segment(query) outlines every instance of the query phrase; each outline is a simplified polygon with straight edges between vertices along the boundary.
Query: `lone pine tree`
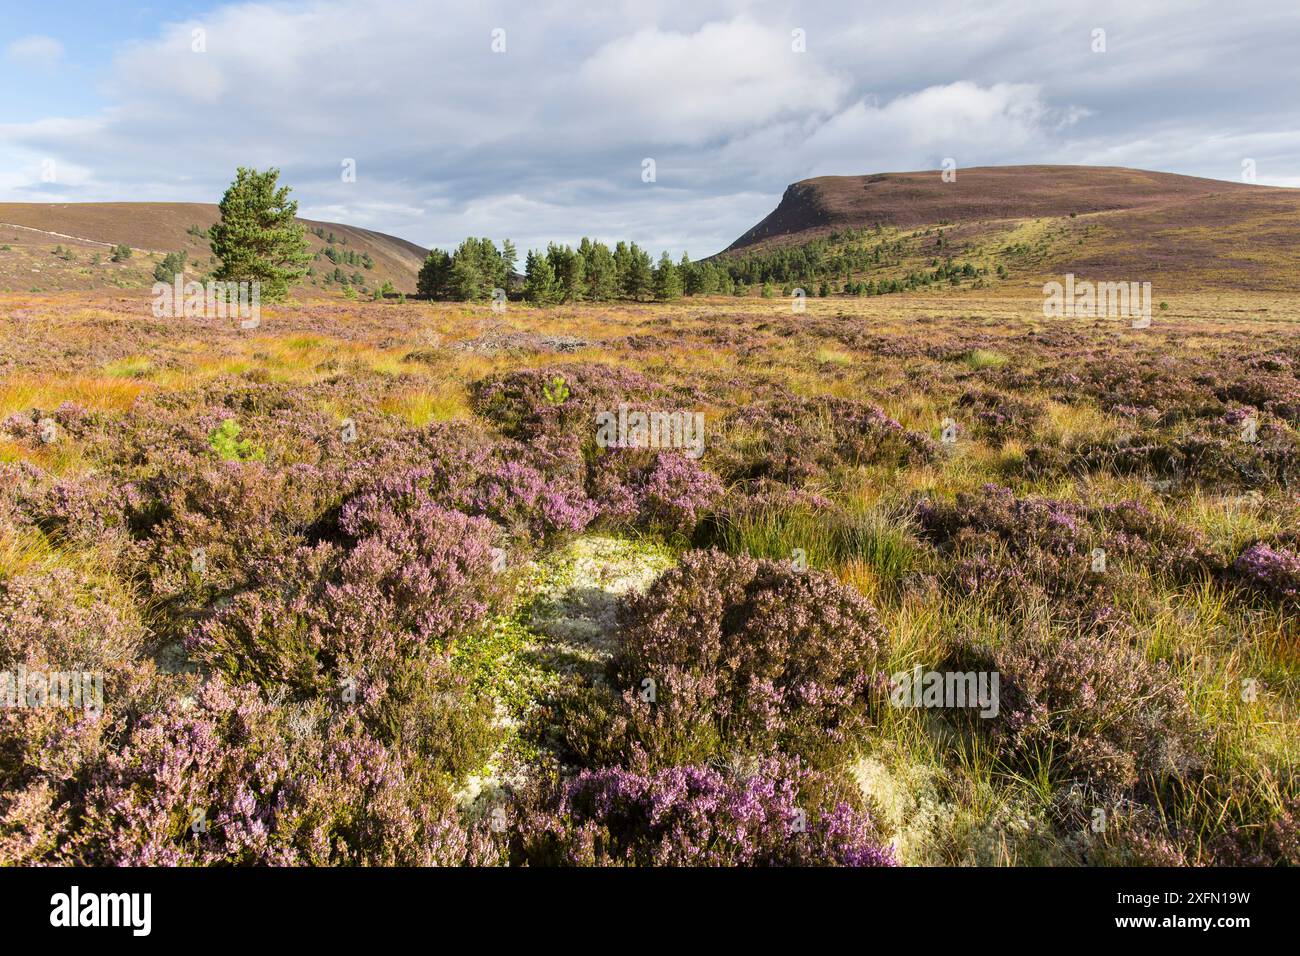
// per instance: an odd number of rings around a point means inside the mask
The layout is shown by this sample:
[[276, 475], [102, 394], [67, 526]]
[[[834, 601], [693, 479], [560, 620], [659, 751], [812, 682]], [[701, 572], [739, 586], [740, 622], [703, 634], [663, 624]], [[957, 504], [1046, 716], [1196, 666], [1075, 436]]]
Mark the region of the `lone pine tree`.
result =
[[261, 300], [274, 301], [284, 298], [290, 286], [304, 276], [311, 257], [303, 226], [296, 221], [297, 203], [288, 199], [289, 187], [277, 187], [279, 170], [272, 168], [263, 172], [240, 166], [235, 180], [225, 193], [219, 205], [221, 219], [209, 231], [213, 253], [221, 262], [213, 277], [219, 280], [259, 282]]

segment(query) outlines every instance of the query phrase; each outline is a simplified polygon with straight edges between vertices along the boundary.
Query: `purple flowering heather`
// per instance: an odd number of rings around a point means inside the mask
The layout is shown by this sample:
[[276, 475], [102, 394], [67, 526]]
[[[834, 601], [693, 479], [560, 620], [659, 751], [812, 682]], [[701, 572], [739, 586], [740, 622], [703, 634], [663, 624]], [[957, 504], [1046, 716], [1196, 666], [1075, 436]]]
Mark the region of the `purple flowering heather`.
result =
[[589, 492], [593, 500], [599, 502], [603, 519], [610, 525], [629, 524], [670, 535], [676, 534], [688, 536], [722, 496], [724, 490], [720, 480], [696, 461], [676, 451], [651, 452], [634, 449], [622, 449], [604, 452], [590, 470]]
[[1104, 795], [1159, 792], [1168, 779], [1192, 779], [1206, 763], [1207, 739], [1170, 668], [1163, 662], [1151, 663], [1131, 646], [1094, 634], [1025, 631], [991, 648], [965, 638], [959, 642], [946, 670], [997, 672], [1000, 676], [1000, 712], [994, 719], [973, 719], [978, 730], [987, 733], [1009, 763], [1033, 774], [1043, 765], [1057, 784], [1078, 783]]
[[458, 635], [480, 624], [498, 595], [492, 568], [493, 526], [487, 521], [442, 508], [427, 501], [402, 515], [373, 506], [345, 510], [340, 526], [358, 538], [346, 551], [330, 544], [300, 549], [285, 558], [253, 569], [259, 585], [240, 593], [189, 636], [188, 647], [198, 659], [240, 680], [252, 679], [264, 684], [287, 683], [307, 689], [365, 673], [381, 688], [386, 676], [406, 661], [443, 653]]
[[1262, 543], [1256, 543], [1243, 551], [1233, 564], [1233, 570], [1238, 579], [1254, 591], [1284, 604], [1300, 607], [1300, 554], [1284, 549], [1274, 549]]
[[390, 510], [402, 516], [428, 503], [491, 519], [524, 541], [539, 542], [560, 534], [582, 531], [595, 515], [598, 508], [588, 500], [581, 482], [583, 467], [578, 448], [544, 444], [532, 446], [509, 442], [479, 449], [459, 461], [439, 460], [370, 480], [362, 491], [343, 505], [341, 521], [355, 521], [360, 514], [377, 514]]
[[364, 733], [355, 718], [330, 716], [318, 705], [293, 710], [269, 703], [252, 688], [233, 687], [215, 679], [204, 684], [192, 702], [173, 701], [166, 709], [145, 716], [96, 772], [84, 797], [83, 821], [64, 852], [69, 862], [103, 865], [265, 864], [281, 865], [443, 865], [486, 860], [486, 842], [464, 830], [446, 799], [438, 800], [404, 769], [396, 754]]
[[57, 669], [98, 669], [135, 659], [145, 641], [145, 629], [127, 595], [105, 588], [102, 584], [82, 578], [68, 568], [55, 568], [38, 573], [0, 578], [0, 667], [7, 668], [20, 663]]
[[749, 481], [766, 478], [798, 487], [840, 465], [899, 464], [932, 460], [937, 448], [928, 437], [906, 429], [876, 406], [841, 398], [808, 398], [788, 393], [775, 400], [745, 405], [730, 415], [722, 427], [716, 452], [719, 472], [728, 480]]
[[645, 594], [628, 599], [620, 609], [620, 649], [612, 665], [614, 686], [635, 689], [647, 678], [655, 681], [657, 699], [648, 704], [630, 690], [624, 696], [638, 741], [653, 756], [691, 754], [693, 759], [711, 756], [715, 747], [762, 750], [774, 744], [794, 752], [814, 753], [843, 746], [865, 716], [864, 686], [880, 663], [886, 641], [874, 608], [862, 595], [821, 571], [797, 571], [787, 563], [728, 556], [715, 551], [687, 552], [678, 566], [664, 573]]
[[824, 812], [803, 811], [798, 804], [800, 773], [783, 774], [774, 762], [766, 762], [752, 775], [731, 778], [707, 766], [677, 766], [646, 774], [615, 768], [586, 771], [559, 787], [543, 807], [526, 816], [520, 828], [519, 851], [524, 861], [541, 865], [746, 866], [894, 866], [893, 850], [881, 843], [871, 818], [841, 803]]
[[597, 513], [597, 506], [588, 499], [580, 484], [570, 480], [548, 478], [527, 462], [518, 460], [504, 460], [495, 464], [481, 479], [471, 495], [471, 508], [500, 522], [526, 540], [542, 540], [557, 534], [579, 532], [589, 524]]

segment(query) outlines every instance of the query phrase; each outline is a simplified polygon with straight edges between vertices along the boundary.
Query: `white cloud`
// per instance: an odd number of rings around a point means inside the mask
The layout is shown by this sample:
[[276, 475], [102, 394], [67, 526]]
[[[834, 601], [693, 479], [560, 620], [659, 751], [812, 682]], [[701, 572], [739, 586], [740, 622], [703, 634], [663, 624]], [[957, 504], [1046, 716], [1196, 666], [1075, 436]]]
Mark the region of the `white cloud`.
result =
[[790, 30], [773, 24], [761, 25], [742, 15], [730, 21], [708, 23], [693, 32], [666, 32], [651, 27], [606, 43], [581, 65], [577, 85], [586, 90], [593, 106], [607, 112], [617, 123], [663, 141], [693, 143], [719, 139], [794, 115], [829, 113], [836, 109], [849, 89], [850, 81], [827, 68], [825, 61], [794, 50]]
[[[348, 221], [427, 243], [450, 243], [467, 234], [510, 235], [523, 246], [593, 234], [706, 255], [726, 245], [772, 208], [788, 183], [807, 176], [931, 168], [950, 155], [962, 166], [1023, 162], [1105, 162], [1236, 179], [1243, 156], [1256, 159], [1260, 183], [1300, 180], [1300, 118], [1287, 90], [1300, 88], [1299, 27], [1290, 0], [1220, 9], [1190, 0], [1100, 0], [1085, 7], [1062, 0], [993, 0], [977, 9], [962, 0], [880, 7], [844, 0], [793, 8], [784, 0], [667, 0], [597, 7], [575, 0], [444, 5], [433, 14], [425, 0], [275, 0], [217, 7], [197, 20], [162, 24], [119, 51], [109, 75], [94, 78], [110, 104], [99, 113], [0, 125], [0, 169], [31, 171], [47, 156], [79, 174], [59, 199], [216, 200], [238, 165], [279, 166], [307, 215]], [[0, 178], [0, 200], [43, 200], [51, 190], [25, 172]], [[344, 156], [357, 159], [357, 182], [341, 183], [338, 164]], [[7, 58], [39, 56], [29, 37], [6, 50]], [[1108, 52], [1090, 52], [1091, 30], [1107, 28]], [[641, 160], [657, 161], [658, 182], [641, 182]], [[507, 31], [507, 52], [492, 53], [490, 30]], [[192, 29], [206, 29], [206, 53], [191, 51]], [[806, 30], [807, 53], [791, 51], [794, 28]]]
[[4, 49], [4, 56], [6, 60], [21, 67], [37, 69], [43, 71], [51, 71], [58, 67], [64, 56], [64, 46], [57, 40], [48, 36], [38, 35], [29, 35], [10, 42]]
[[1044, 123], [1050, 112], [1037, 87], [1023, 84], [999, 84], [986, 88], [964, 81], [900, 96], [876, 108], [861, 101], [821, 126], [801, 148], [801, 154], [810, 165], [811, 175], [864, 173], [863, 161], [874, 159], [870, 171], [915, 168], [926, 158], [925, 168], [936, 167], [943, 158], [952, 157], [962, 166], [982, 164], [999, 153], [1022, 150], [1045, 139]]

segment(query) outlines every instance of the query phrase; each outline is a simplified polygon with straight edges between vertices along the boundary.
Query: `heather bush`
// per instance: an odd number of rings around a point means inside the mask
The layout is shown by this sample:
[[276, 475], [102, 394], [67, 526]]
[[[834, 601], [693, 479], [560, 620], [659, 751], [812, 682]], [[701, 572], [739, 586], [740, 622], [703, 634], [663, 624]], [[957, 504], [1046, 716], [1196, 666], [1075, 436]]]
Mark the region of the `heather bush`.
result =
[[212, 599], [250, 587], [252, 570], [265, 564], [285, 561], [303, 542], [327, 508], [333, 494], [328, 477], [308, 464], [273, 470], [261, 461], [193, 463], [172, 475], [128, 488], [127, 513], [137, 539], [130, 553], [134, 571], [155, 609], [155, 628], [163, 639], [182, 638]]
[[1039, 373], [1039, 382], [1050, 390], [1057, 401], [1071, 403], [1090, 396], [1106, 410], [1149, 409], [1165, 424], [1184, 419], [1212, 416], [1223, 412], [1223, 405], [1213, 393], [1219, 378], [1210, 365], [1199, 361], [1175, 360], [1169, 356], [1125, 355], [1108, 348], [1093, 350], [1085, 355], [1072, 357], [1067, 361], [1044, 366]]
[[407, 770], [397, 755], [364, 732], [356, 718], [329, 713], [320, 703], [290, 707], [273, 704], [253, 689], [213, 680], [204, 684], [189, 703], [178, 699], [159, 711], [144, 715], [90, 777], [76, 830], [61, 857], [68, 862], [103, 865], [267, 864], [272, 865], [445, 865], [486, 860], [488, 843], [462, 826], [445, 791]]
[[4, 490], [0, 490], [0, 496], [7, 498], [15, 519], [33, 525], [58, 545], [81, 549], [99, 547], [106, 554], [118, 554], [127, 544], [127, 534], [120, 490], [102, 475], [88, 475], [52, 478], [33, 466], [20, 467], [0, 465], [0, 469], [8, 469], [8, 477], [0, 479]]
[[582, 531], [596, 517], [598, 505], [589, 499], [572, 461], [566, 462], [563, 457], [548, 455], [545, 448], [505, 448], [500, 450], [473, 490], [469, 507], [472, 513], [485, 515], [502, 524], [520, 542], [554, 541], [557, 537]]
[[1270, 818], [1260, 824], [1245, 826], [1235, 826], [1212, 840], [1209, 848], [1212, 864], [1218, 866], [1300, 866], [1300, 798], [1292, 797]]
[[1133, 559], [1152, 570], [1186, 580], [1221, 572], [1222, 562], [1199, 531], [1185, 527], [1172, 517], [1158, 513], [1142, 503], [1134, 501], [1121, 501], [1087, 508], [1088, 514], [1108, 555]]
[[38, 409], [10, 414], [0, 424], [0, 435], [4, 435], [33, 446], [38, 446], [43, 443], [40, 425], [42, 419], [49, 418], [56, 424], [56, 437], [67, 436], [77, 439], [84, 439], [101, 424], [101, 418], [74, 403], [65, 401], [51, 412]]
[[120, 746], [124, 729], [135, 715], [165, 706], [182, 692], [181, 679], [157, 673], [149, 662], [134, 664], [107, 664], [102, 674], [104, 711], [83, 707], [21, 707], [0, 709], [0, 866], [74, 862], [70, 852], [72, 838], [82, 816], [82, 801], [93, 772]]
[[977, 492], [961, 493], [952, 504], [922, 500], [915, 509], [922, 533], [940, 548], [949, 561], [945, 578], [955, 593], [972, 596], [1011, 612], [1051, 601], [1052, 613], [1098, 626], [1110, 620], [1108, 579], [1091, 572], [1093, 538], [1082, 508], [1072, 504], [1033, 498], [1017, 498], [1010, 489], [988, 483]]
[[250, 586], [228, 597], [186, 635], [186, 649], [194, 660], [238, 683], [253, 681], [267, 687], [283, 684], [311, 694], [327, 692], [341, 677], [336, 660], [337, 648], [327, 648], [331, 638], [324, 608], [325, 588], [337, 571], [339, 548], [328, 544], [299, 548], [279, 560], [258, 560], [249, 566]]
[[[862, 596], [821, 571], [796, 572], [789, 564], [707, 552], [688, 552], [677, 566], [664, 573], [645, 594], [629, 598], [619, 610], [619, 650], [611, 666], [611, 684], [622, 690], [632, 738], [658, 761], [690, 762], [731, 751], [763, 752], [774, 747], [811, 755], [844, 747], [864, 718], [866, 681], [882, 658], [885, 638], [874, 609]], [[643, 695], [646, 680], [653, 681], [653, 701]]]
[[[957, 593], [977, 596], [1011, 610], [1048, 603], [1051, 613], [1091, 630], [1111, 630], [1123, 625], [1115, 602], [1120, 589], [1139, 593], [1144, 587], [1125, 572], [1125, 563], [1185, 580], [1216, 572], [1221, 564], [1200, 535], [1134, 501], [1091, 506], [1034, 497], [1020, 498], [1003, 485], [987, 484], [977, 491], [960, 493], [952, 503], [922, 500], [914, 510], [923, 533], [949, 560], [947, 579]], [[1104, 570], [1093, 570], [1094, 550], [1104, 551]]]
[[1256, 543], [1243, 550], [1233, 563], [1232, 570], [1236, 579], [1253, 592], [1292, 608], [1300, 608], [1300, 552], [1284, 549], [1275, 549], [1263, 543]]
[[1042, 476], [1064, 473], [1083, 474], [1097, 472], [1119, 475], [1141, 475], [1171, 488], [1188, 483], [1211, 489], [1290, 487], [1300, 478], [1300, 440], [1292, 432], [1272, 422], [1261, 422], [1254, 442], [1241, 439], [1241, 415], [1239, 410], [1202, 423], [1196, 430], [1175, 434], [1147, 427], [1114, 439], [1078, 442], [1054, 453], [1038, 446], [1031, 449], [1029, 475]]
[[676, 451], [653, 451], [645, 449], [614, 449], [600, 454], [592, 465], [588, 481], [588, 493], [593, 501], [600, 504], [602, 521], [612, 526], [630, 526], [671, 536], [689, 537], [724, 492], [718, 478], [694, 460]]
[[66, 568], [56, 567], [0, 579], [0, 668], [10, 668], [18, 664], [61, 670], [98, 670], [135, 659], [145, 642], [145, 630], [129, 594]]
[[242, 592], [192, 633], [189, 650], [200, 660], [238, 680], [254, 680], [267, 686], [282, 682], [316, 694], [348, 677], [363, 682], [375, 699], [382, 696], [390, 675], [402, 662], [445, 651], [457, 634], [481, 623], [497, 596], [492, 570], [492, 527], [489, 522], [440, 507], [427, 500], [399, 515], [373, 499], [361, 499], [344, 506], [339, 527], [353, 539], [346, 550], [329, 544], [296, 550], [289, 561], [269, 561], [258, 567], [259, 586]]
[[1271, 362], [1264, 358], [1250, 363], [1248, 368], [1242, 370], [1241, 377], [1226, 383], [1216, 391], [1218, 396], [1225, 404], [1238, 403], [1248, 405], [1287, 421], [1293, 426], [1300, 426], [1300, 379], [1293, 371], [1285, 371], [1281, 363], [1290, 363], [1282, 356], [1275, 356]]
[[712, 458], [720, 475], [729, 482], [769, 479], [799, 487], [837, 467], [882, 464], [900, 465], [932, 460], [937, 448], [928, 437], [907, 430], [876, 406], [841, 398], [806, 398], [788, 393], [777, 399], [745, 405], [730, 415], [723, 424]]
[[474, 383], [471, 389], [471, 402], [475, 412], [492, 422], [507, 436], [522, 441], [530, 441], [544, 434], [595, 435], [595, 412], [615, 410], [621, 403], [667, 409], [690, 400], [691, 394], [670, 389], [624, 367], [584, 364], [563, 365], [539, 369], [524, 369], [487, 377]]
[[999, 446], [1012, 439], [1027, 439], [1045, 417], [1044, 409], [1038, 402], [986, 389], [974, 389], [963, 393], [958, 402], [959, 407], [967, 410], [973, 416], [978, 434]]
[[523, 814], [511, 849], [516, 862], [538, 865], [616, 866], [621, 865], [738, 866], [878, 866], [894, 864], [892, 849], [883, 846], [871, 817], [842, 803], [823, 810], [799, 806], [801, 774], [784, 775], [776, 764], [768, 761], [754, 774], [729, 776], [707, 766], [677, 766], [646, 774], [615, 768], [587, 771], [551, 789]]
[[401, 469], [388, 468], [364, 484], [344, 509], [388, 507], [402, 515], [426, 502], [492, 519], [521, 544], [546, 542], [583, 529], [596, 516], [597, 506], [589, 500], [583, 486], [585, 467], [580, 451], [571, 443], [541, 439], [529, 445], [512, 442], [498, 444], [487, 441], [470, 446], [441, 445], [417, 466]]
[[998, 672], [1000, 704], [996, 718], [971, 718], [978, 729], [988, 736], [1009, 769], [1035, 777], [1042, 772], [1055, 788], [1078, 784], [1104, 798], [1162, 793], [1169, 783], [1193, 779], [1206, 763], [1207, 743], [1174, 675], [1163, 662], [1153, 664], [1129, 646], [1097, 636], [1061, 631], [1026, 630], [992, 648], [968, 639], [958, 643], [948, 666], [955, 671]]

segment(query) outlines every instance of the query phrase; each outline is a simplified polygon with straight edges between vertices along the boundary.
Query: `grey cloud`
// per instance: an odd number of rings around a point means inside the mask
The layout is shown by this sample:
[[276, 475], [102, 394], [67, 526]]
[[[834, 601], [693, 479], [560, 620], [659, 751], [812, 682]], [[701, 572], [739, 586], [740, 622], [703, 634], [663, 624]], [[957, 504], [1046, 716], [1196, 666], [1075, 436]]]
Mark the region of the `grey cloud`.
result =
[[[111, 105], [100, 115], [0, 126], [0, 157], [14, 173], [0, 177], [0, 197], [31, 199], [33, 171], [44, 156], [78, 171], [62, 198], [215, 200], [238, 165], [280, 165], [308, 216], [350, 221], [429, 244], [449, 245], [468, 233], [512, 238], [526, 247], [591, 234], [701, 255], [717, 251], [771, 209], [788, 183], [810, 175], [935, 167], [947, 155], [964, 165], [1021, 162], [1103, 162], [1233, 179], [1246, 156], [1256, 160], [1260, 182], [1300, 183], [1300, 125], [1293, 93], [1300, 85], [1295, 53], [1300, 27], [1292, 0], [1214, 5], [1190, 2], [943, 2], [920, 5], [838, 2], [796, 7], [780, 3], [665, 2], [600, 8], [572, 2], [432, 6], [410, 0], [228, 6], [194, 22], [171, 24], [120, 51], [107, 82]], [[357, 160], [358, 182], [341, 183], [338, 163], [346, 156]], [[640, 181], [644, 157], [656, 159], [658, 182]], [[506, 30], [506, 53], [492, 53], [490, 29]], [[1095, 28], [1106, 29], [1107, 52], [1093, 53], [1090, 39]], [[206, 29], [206, 53], [191, 52], [192, 29]], [[807, 53], [789, 48], [795, 27], [806, 32]]]

